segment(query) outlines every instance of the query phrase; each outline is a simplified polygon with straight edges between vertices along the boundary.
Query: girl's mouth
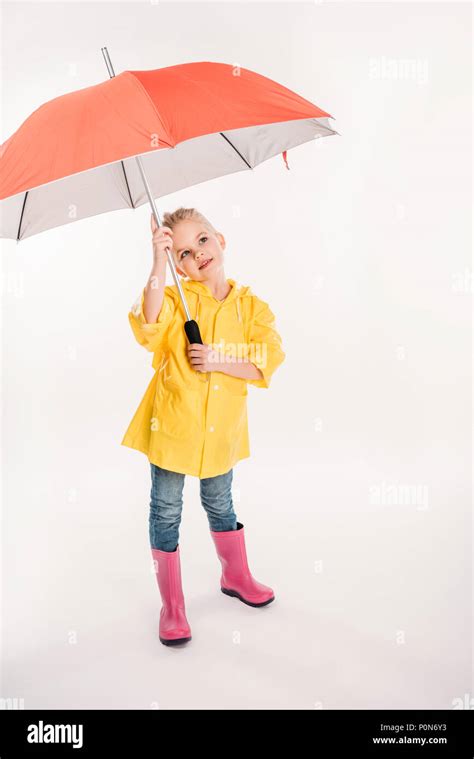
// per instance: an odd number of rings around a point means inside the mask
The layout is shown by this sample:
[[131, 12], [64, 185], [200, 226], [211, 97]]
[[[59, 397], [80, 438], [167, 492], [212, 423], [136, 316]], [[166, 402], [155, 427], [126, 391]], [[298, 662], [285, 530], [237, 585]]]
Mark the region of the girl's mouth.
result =
[[209, 259], [203, 264], [199, 267], [200, 270], [207, 267], [208, 264], [214, 259], [210, 258], [212, 259]]

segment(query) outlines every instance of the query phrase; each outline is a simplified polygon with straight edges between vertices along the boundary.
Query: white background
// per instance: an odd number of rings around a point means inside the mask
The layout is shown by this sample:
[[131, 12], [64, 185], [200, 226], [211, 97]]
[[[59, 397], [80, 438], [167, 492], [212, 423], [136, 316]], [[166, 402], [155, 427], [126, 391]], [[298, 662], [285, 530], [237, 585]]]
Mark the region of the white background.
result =
[[187, 477], [180, 545], [186, 608], [194, 639], [178, 652], [158, 641], [159, 596], [148, 543], [149, 463], [144, 455], [119, 444], [152, 375], [151, 356], [135, 342], [126, 316], [152, 269], [148, 206], [106, 214], [2, 245], [3, 608], [2, 615], [3, 698], [19, 699], [25, 708], [457, 709], [471, 693], [471, 299], [471, 6], [466, 3], [152, 3], [3, 3], [2, 142], [42, 103], [63, 93], [108, 79], [100, 48], [107, 45], [116, 73], [205, 60], [240, 65], [280, 82], [335, 116], [336, 135], [288, 151], [289, 172], [280, 155], [256, 168], [190, 188], [157, 201], [160, 213], [182, 205], [198, 207], [227, 238], [226, 275], [252, 287], [274, 309], [287, 357], [268, 390], [249, 389], [250, 457], [234, 467], [234, 509], [245, 526], [249, 563], [255, 577], [275, 589], [276, 601], [258, 610], [219, 593], [220, 567], [200, 502], [197, 478]]

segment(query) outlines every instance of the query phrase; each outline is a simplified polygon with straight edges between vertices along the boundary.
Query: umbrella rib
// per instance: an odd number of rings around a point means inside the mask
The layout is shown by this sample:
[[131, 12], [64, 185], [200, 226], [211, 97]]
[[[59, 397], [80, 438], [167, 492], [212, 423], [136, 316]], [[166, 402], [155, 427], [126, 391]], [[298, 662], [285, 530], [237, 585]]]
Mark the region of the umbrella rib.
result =
[[20, 219], [17, 236], [17, 241], [19, 241], [20, 237], [21, 226], [25, 207], [27, 196], [29, 191], [27, 190], [25, 194]]
[[240, 157], [246, 164], [248, 168], [252, 169], [252, 167], [242, 155], [228, 138], [221, 132], [219, 134], [226, 140]]
[[135, 208], [131, 195], [131, 194], [127, 177], [123, 161], [121, 161], [121, 163], [127, 188], [128, 193], [129, 195], [130, 201], [132, 208]]

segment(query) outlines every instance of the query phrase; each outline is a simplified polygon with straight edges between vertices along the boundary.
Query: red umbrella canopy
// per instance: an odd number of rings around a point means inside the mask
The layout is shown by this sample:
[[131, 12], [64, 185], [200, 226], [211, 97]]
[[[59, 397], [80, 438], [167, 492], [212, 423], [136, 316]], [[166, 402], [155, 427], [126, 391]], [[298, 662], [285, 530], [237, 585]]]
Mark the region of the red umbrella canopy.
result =
[[126, 71], [102, 83], [59, 96], [38, 107], [0, 148], [0, 236], [19, 240], [53, 227], [119, 208], [134, 208], [146, 202], [147, 197], [134, 157], [141, 154], [153, 196], [157, 198], [213, 178], [254, 167], [276, 154], [320, 136], [339, 134], [329, 126], [330, 114], [284, 86], [255, 72], [223, 63], [197, 62], [144, 71]]

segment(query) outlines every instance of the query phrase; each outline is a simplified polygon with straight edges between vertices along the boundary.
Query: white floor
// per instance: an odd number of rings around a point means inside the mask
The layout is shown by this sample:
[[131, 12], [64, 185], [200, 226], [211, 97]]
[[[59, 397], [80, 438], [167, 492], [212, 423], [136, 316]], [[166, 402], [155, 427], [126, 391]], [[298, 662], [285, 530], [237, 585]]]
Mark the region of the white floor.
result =
[[[128, 464], [114, 473], [95, 470], [81, 480], [80, 508], [73, 493], [67, 508], [62, 494], [52, 492], [38, 503], [36, 520], [30, 503], [30, 530], [21, 514], [3, 510], [7, 539], [3, 603], [3, 698], [19, 699], [24, 709], [157, 709], [449, 709], [471, 689], [471, 653], [470, 548], [468, 494], [457, 492], [452, 480], [444, 482], [442, 471], [455, 472], [457, 461], [445, 450], [430, 451], [431, 462], [439, 456], [439, 469], [433, 474], [428, 502], [389, 504], [387, 494], [371, 504], [370, 489], [384, 481], [382, 458], [364, 456], [348, 446], [326, 444], [311, 450], [258, 450], [234, 469], [235, 510], [246, 531], [249, 564], [256, 578], [274, 588], [276, 601], [261, 609], [249, 607], [219, 592], [219, 565], [198, 495], [198, 479], [187, 477], [180, 544], [187, 613], [193, 640], [179, 649], [163, 646], [158, 639], [159, 595], [147, 541], [148, 482], [145, 456], [120, 450], [117, 457]], [[424, 469], [420, 459], [412, 463], [419, 476]], [[404, 461], [406, 482], [411, 480]]]

